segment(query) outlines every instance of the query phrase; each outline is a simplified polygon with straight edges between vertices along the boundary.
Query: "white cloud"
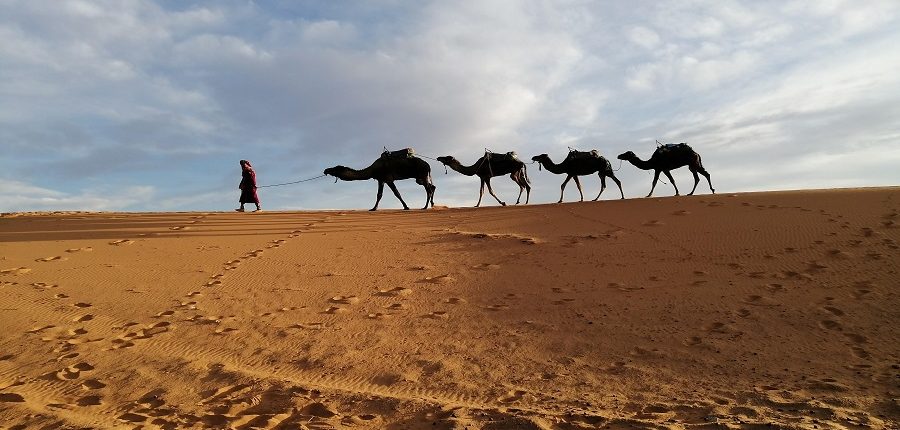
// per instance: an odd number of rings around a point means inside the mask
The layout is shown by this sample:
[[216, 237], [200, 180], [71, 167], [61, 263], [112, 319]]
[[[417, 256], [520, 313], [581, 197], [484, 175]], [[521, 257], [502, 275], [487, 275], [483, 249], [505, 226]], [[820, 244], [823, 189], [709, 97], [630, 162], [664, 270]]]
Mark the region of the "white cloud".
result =
[[0, 183], [0, 212], [15, 212], [39, 210], [76, 210], [99, 211], [118, 211], [147, 206], [152, 203], [157, 194], [153, 186], [137, 186], [120, 188], [98, 189], [87, 189], [75, 194], [63, 192], [12, 180], [6, 180]]
[[658, 34], [649, 28], [641, 26], [636, 26], [629, 31], [629, 37], [632, 42], [644, 48], [649, 49], [653, 48], [660, 43], [660, 38]]

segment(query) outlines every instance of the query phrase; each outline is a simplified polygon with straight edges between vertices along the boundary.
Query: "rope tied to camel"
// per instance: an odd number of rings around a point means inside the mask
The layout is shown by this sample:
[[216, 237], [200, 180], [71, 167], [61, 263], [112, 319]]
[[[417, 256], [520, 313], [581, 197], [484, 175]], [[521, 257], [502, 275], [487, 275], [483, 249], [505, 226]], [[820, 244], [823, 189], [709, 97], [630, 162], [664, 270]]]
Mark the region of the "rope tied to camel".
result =
[[279, 186], [289, 185], [306, 182], [322, 178], [327, 176], [323, 174], [318, 176], [295, 181], [276, 184], [266, 185], [257, 186], [256, 188], [278, 187]]

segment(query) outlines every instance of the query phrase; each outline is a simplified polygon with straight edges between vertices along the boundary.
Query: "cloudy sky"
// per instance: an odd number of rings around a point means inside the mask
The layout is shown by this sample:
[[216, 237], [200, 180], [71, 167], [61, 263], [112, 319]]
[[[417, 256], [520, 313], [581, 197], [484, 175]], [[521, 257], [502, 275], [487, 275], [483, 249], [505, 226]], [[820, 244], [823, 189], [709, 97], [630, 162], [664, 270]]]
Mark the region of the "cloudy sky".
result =
[[[364, 168], [385, 148], [413, 147], [426, 156], [452, 155], [469, 165], [488, 148], [496, 152], [517, 151], [525, 160], [543, 152], [560, 161], [569, 147], [600, 150], [618, 166], [617, 154], [629, 150], [648, 158], [656, 141], [689, 143], [701, 154], [719, 192], [895, 185], [900, 183], [900, 4], [891, 0], [730, 1], [726, 0], [633, 1], [499, 0], [445, 1], [158, 1], [0, 0], [0, 211], [47, 210], [228, 210], [237, 206], [240, 158], [253, 161], [261, 185], [313, 177], [335, 164]], [[322, 179], [303, 184], [259, 190], [265, 209], [370, 208], [374, 200], [376, 182], [339, 182]], [[432, 160], [437, 205], [474, 205], [479, 181], [451, 172]], [[534, 203], [556, 202], [562, 178], [530, 166]], [[651, 176], [626, 163], [618, 173], [628, 198], [647, 194]], [[424, 191], [409, 180], [398, 186], [411, 207], [424, 204]], [[497, 178], [495, 189], [504, 199], [514, 201], [517, 189], [508, 178]], [[683, 191], [690, 191], [691, 175], [685, 170], [674, 174]], [[583, 180], [590, 199], [600, 190], [598, 178]], [[655, 195], [672, 195], [671, 186], [660, 183]], [[400, 207], [388, 192], [381, 207]], [[573, 185], [567, 199], [578, 198]]]

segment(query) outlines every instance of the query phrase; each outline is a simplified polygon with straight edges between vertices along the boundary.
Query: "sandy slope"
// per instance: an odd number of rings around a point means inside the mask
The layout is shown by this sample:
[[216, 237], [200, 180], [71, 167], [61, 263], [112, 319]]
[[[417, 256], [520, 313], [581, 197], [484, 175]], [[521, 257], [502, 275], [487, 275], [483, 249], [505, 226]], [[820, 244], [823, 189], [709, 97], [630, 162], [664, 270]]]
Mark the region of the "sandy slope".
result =
[[754, 428], [763, 423], [786, 428], [897, 428], [900, 417], [900, 257], [900, 188], [700, 196], [519, 207], [421, 211], [260, 213], [52, 214], [0, 217], [0, 428], [146, 427], [153, 428], [407, 429]]

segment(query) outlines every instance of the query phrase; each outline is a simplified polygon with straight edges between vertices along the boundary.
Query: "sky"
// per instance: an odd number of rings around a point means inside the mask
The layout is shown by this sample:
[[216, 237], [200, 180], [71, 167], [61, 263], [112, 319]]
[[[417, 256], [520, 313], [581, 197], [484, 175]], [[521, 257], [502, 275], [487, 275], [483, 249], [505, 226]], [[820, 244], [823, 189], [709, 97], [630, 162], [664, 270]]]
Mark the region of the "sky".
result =
[[[719, 193], [772, 190], [900, 185], [900, 3], [895, 0], [758, 0], [600, 1], [565, 0], [353, 1], [0, 0], [0, 197], [0, 212], [45, 210], [138, 211], [216, 211], [237, 208], [240, 159], [252, 160], [260, 186], [313, 178], [332, 165], [366, 168], [384, 149], [410, 148], [427, 157], [450, 155], [470, 165], [488, 149], [495, 152], [516, 151], [525, 162], [543, 152], [559, 163], [571, 148], [597, 150], [610, 159], [629, 199], [647, 195], [652, 175], [615, 158], [629, 149], [646, 160], [660, 142], [688, 142], [700, 155]], [[376, 181], [338, 182], [324, 179], [258, 190], [266, 210], [369, 209], [375, 201]], [[431, 163], [437, 205], [472, 206], [477, 201], [479, 181]], [[556, 202], [563, 178], [529, 164], [533, 203]], [[409, 180], [397, 184], [411, 208], [424, 205], [425, 190]], [[503, 200], [514, 202], [519, 189], [507, 177], [497, 177], [493, 188]], [[587, 199], [597, 196], [600, 180], [595, 176], [582, 178]], [[685, 194], [693, 180], [686, 168], [672, 173]], [[386, 191], [381, 208], [400, 208], [399, 202]], [[659, 183], [654, 196], [674, 195], [671, 185]], [[619, 196], [610, 180], [603, 200]], [[577, 200], [577, 189], [570, 183], [565, 199]], [[703, 182], [697, 192], [710, 192]]]

